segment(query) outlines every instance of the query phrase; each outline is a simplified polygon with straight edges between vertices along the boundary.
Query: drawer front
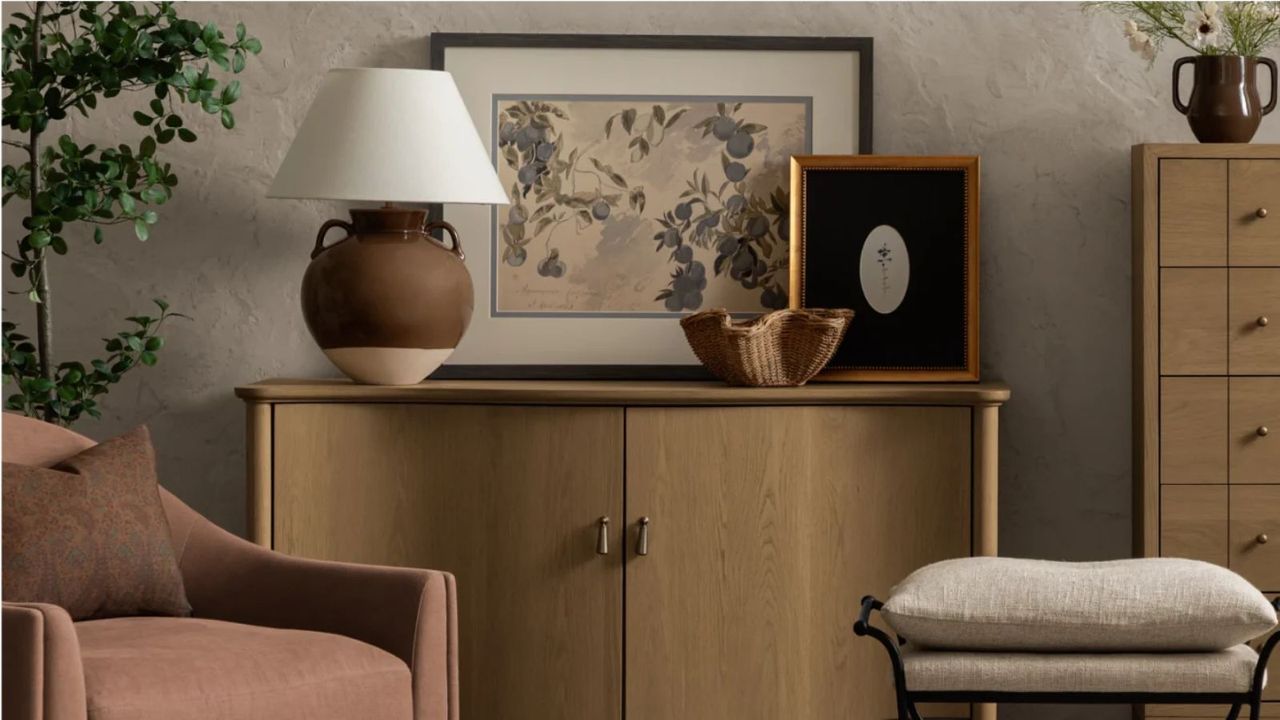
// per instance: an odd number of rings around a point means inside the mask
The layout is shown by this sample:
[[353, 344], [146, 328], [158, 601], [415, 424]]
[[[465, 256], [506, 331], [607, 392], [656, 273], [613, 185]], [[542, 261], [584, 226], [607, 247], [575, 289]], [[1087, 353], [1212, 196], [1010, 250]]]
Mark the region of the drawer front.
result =
[[1160, 163], [1159, 240], [1161, 266], [1219, 266], [1227, 264], [1227, 192], [1228, 166], [1226, 160], [1202, 159], [1166, 159]]
[[1235, 266], [1280, 266], [1280, 160], [1231, 160], [1230, 165], [1229, 234], [1229, 263]]
[[1280, 484], [1280, 377], [1237, 377], [1230, 379], [1230, 482], [1240, 484]]
[[1230, 373], [1242, 375], [1280, 375], [1280, 268], [1243, 268], [1230, 270]]
[[1167, 377], [1160, 380], [1160, 483], [1165, 484], [1211, 484], [1228, 482], [1228, 380], [1224, 377]]
[[1228, 561], [1228, 487], [1224, 485], [1170, 485], [1161, 487], [1161, 514], [1160, 555], [1164, 557], [1179, 557], [1195, 559], [1226, 566]]
[[1230, 488], [1230, 568], [1264, 591], [1280, 591], [1280, 485], [1237, 485]]
[[1160, 297], [1160, 372], [1164, 375], [1227, 375], [1227, 296], [1228, 271], [1224, 269], [1200, 268], [1170, 268], [1161, 271]]

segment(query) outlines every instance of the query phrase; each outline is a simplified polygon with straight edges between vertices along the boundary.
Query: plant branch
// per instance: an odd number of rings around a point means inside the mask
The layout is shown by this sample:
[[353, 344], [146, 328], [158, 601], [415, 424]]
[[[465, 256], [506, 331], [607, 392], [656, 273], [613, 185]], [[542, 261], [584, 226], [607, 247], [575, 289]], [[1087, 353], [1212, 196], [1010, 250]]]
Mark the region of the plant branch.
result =
[[1197, 54], [1203, 54], [1203, 51], [1192, 45], [1184, 39], [1178, 29], [1170, 26], [1158, 14], [1153, 12], [1143, 3], [1135, 3], [1134, 7], [1164, 32], [1167, 37], [1174, 39], [1193, 52]]
[[[54, 376], [52, 320], [50, 286], [46, 253], [37, 249], [31, 271], [36, 276], [35, 289], [37, 300], [37, 340], [39, 371], [41, 376], [52, 381]], [[38, 170], [40, 128], [33, 123], [29, 136], [28, 147], [29, 161], [33, 169], [30, 182], [31, 211], [32, 217], [39, 213], [37, 205], [40, 179]], [[42, 59], [42, 18], [44, 2], [36, 2], [33, 12], [32, 44], [33, 48], [32, 66], [37, 69]]]

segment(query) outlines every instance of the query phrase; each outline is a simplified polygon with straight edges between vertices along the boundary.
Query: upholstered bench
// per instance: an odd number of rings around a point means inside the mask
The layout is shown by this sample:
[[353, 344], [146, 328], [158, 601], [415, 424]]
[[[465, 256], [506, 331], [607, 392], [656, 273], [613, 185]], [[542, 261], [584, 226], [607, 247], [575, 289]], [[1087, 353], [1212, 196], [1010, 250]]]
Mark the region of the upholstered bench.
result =
[[[1233, 720], [1248, 706], [1251, 720], [1259, 720], [1267, 661], [1280, 638], [1280, 631], [1269, 638], [1258, 653], [1245, 643], [1275, 628], [1280, 599], [1274, 604], [1240, 576], [1224, 568], [1192, 560], [1150, 559], [1087, 563], [1069, 563], [1003, 558], [965, 558], [937, 563], [918, 570], [893, 589], [886, 603], [866, 596], [853, 632], [879, 640], [890, 657], [900, 720], [919, 720], [917, 702], [1133, 703], [1228, 704]], [[869, 623], [873, 611], [880, 611], [896, 638]]]

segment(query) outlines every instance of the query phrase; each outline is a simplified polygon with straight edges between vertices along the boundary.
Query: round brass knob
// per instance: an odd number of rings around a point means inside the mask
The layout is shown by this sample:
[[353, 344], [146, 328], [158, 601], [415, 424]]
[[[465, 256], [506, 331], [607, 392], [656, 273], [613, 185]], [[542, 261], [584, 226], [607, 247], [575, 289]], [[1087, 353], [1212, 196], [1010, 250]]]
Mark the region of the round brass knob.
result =
[[1269, 427], [1265, 426], [1259, 426], [1256, 430], [1256, 434], [1260, 437], [1266, 437], [1269, 433]]
[[1256, 216], [1261, 219], [1267, 217], [1269, 213], [1266, 208], [1258, 208], [1256, 212]]
[[1260, 316], [1256, 319], [1256, 323], [1258, 327], [1266, 327], [1269, 323], [1269, 317], [1265, 316]]
[[1269, 536], [1265, 533], [1260, 533], [1255, 539], [1258, 544], [1266, 544], [1269, 540]]

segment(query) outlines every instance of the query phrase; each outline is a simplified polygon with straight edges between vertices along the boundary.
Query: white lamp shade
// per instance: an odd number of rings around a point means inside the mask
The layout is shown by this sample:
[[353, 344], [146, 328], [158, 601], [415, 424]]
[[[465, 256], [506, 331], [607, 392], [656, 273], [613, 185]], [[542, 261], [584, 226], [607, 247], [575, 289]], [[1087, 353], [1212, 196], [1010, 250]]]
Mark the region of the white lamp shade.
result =
[[509, 201], [453, 80], [447, 72], [406, 69], [343, 68], [329, 71], [269, 189], [268, 197], [365, 201], [505, 204]]

